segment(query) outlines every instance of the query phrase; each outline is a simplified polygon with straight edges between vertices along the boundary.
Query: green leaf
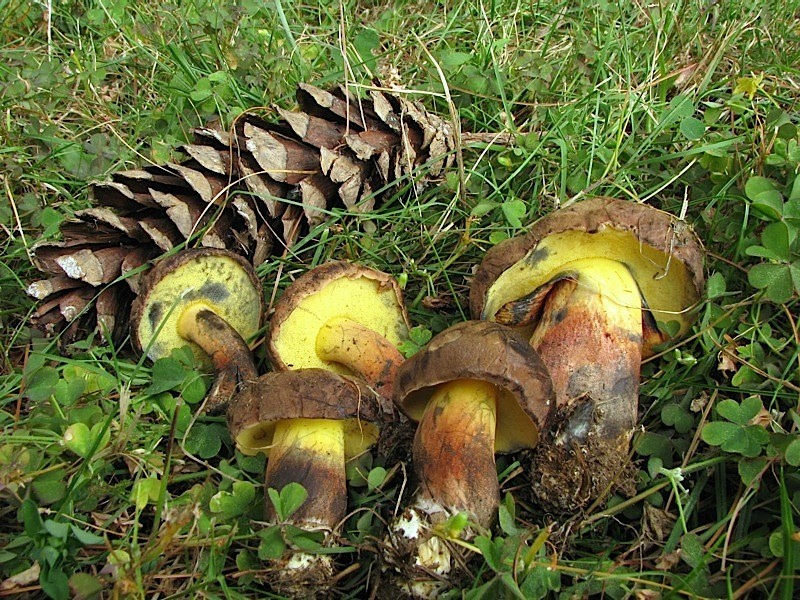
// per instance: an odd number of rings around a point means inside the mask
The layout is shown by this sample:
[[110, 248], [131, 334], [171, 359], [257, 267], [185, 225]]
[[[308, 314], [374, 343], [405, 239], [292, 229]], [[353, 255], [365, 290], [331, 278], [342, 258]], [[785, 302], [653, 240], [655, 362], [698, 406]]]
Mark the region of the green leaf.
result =
[[206, 384], [205, 378], [198, 373], [189, 373], [185, 382], [181, 388], [181, 395], [188, 404], [198, 404], [204, 399], [207, 393], [208, 387]]
[[201, 102], [209, 98], [213, 95], [211, 80], [205, 77], [199, 80], [198, 80], [193, 89], [189, 94], [191, 99], [196, 102]]
[[758, 289], [763, 289], [767, 298], [777, 304], [783, 304], [788, 302], [792, 298], [794, 287], [794, 273], [789, 265], [773, 264], [762, 263], [753, 266], [748, 272], [748, 280], [751, 285]]
[[286, 544], [283, 538], [282, 532], [280, 526], [270, 526], [257, 532], [261, 540], [258, 549], [258, 558], [263, 561], [272, 559], [273, 560], [281, 558], [287, 548]]
[[759, 397], [753, 396], [749, 396], [740, 403], [730, 399], [724, 399], [717, 404], [716, 409], [719, 415], [732, 422], [741, 425], [746, 425], [763, 410], [763, 404]]
[[791, 278], [795, 292], [800, 295], [800, 260], [798, 260], [789, 265], [790, 278]]
[[501, 209], [509, 225], [515, 228], [521, 228], [522, 224], [521, 220], [525, 215], [527, 211], [527, 207], [523, 201], [519, 199], [506, 200], [501, 205]]
[[561, 576], [558, 570], [543, 566], [537, 566], [528, 572], [519, 589], [527, 600], [542, 600], [550, 596], [552, 592], [561, 590]]
[[68, 600], [70, 591], [69, 588], [69, 578], [59, 569], [55, 569], [43, 564], [39, 582], [43, 590], [52, 600]]
[[185, 448], [186, 452], [198, 456], [203, 459], [208, 459], [217, 456], [220, 452], [222, 445], [221, 434], [217, 425], [195, 424], [186, 437]]
[[754, 175], [748, 179], [744, 186], [744, 193], [751, 200], [755, 200], [759, 196], [765, 192], [771, 192], [778, 189], [778, 184], [774, 179], [770, 179], [767, 177], [762, 177], [759, 175]]
[[489, 234], [489, 240], [491, 244], [496, 245], [505, 240], [508, 239], [508, 234], [500, 230], [496, 230]]
[[746, 485], [752, 485], [758, 490], [759, 482], [755, 479], [759, 477], [768, 461], [766, 457], [758, 456], [760, 457], [746, 458], [742, 458], [738, 463], [738, 472], [742, 481]]
[[779, 221], [780, 222], [771, 223], [765, 227], [761, 235], [761, 240], [764, 247], [772, 251], [781, 260], [789, 261], [791, 256], [789, 248], [790, 241], [789, 238], [789, 232], [787, 224]]
[[253, 502], [256, 494], [255, 487], [251, 482], [245, 481], [234, 481], [231, 491], [219, 491], [209, 500], [209, 508], [212, 512], [220, 514], [226, 520], [235, 518], [245, 513]]
[[502, 531], [507, 535], [516, 535], [520, 533], [520, 531], [515, 524], [514, 519], [509, 510], [505, 505], [501, 504], [498, 513], [498, 520]]
[[280, 496], [279, 492], [274, 488], [267, 488], [267, 494], [278, 518], [281, 521], [285, 520], [283, 516], [284, 513]]
[[660, 120], [659, 125], [662, 127], [691, 116], [695, 111], [695, 106], [690, 96], [682, 94], [676, 96], [671, 100], [665, 113]]
[[690, 116], [682, 119], [679, 127], [681, 132], [688, 140], [693, 141], [702, 138], [705, 132], [705, 125], [702, 121]]
[[753, 202], [754, 208], [773, 218], [779, 218], [782, 213], [782, 197], [779, 191], [779, 184], [774, 180], [760, 176], [753, 176], [748, 179], [745, 185], [745, 195]]
[[789, 203], [790, 202], [800, 201], [800, 175], [795, 176], [789, 195], [787, 199]]
[[678, 433], [683, 434], [691, 430], [694, 426], [694, 417], [686, 410], [678, 404], [668, 404], [662, 409], [661, 416], [663, 423], [669, 426], [673, 426]]
[[790, 442], [786, 448], [784, 452], [784, 457], [787, 463], [792, 466], [796, 466], [800, 465], [800, 437], [795, 436], [795, 439]]
[[709, 299], [714, 299], [723, 296], [726, 292], [726, 282], [723, 275], [718, 272], [714, 272], [709, 278], [707, 282], [707, 294]]
[[59, 376], [58, 371], [54, 368], [49, 366], [45, 366], [30, 373], [25, 375], [25, 380], [26, 384], [25, 391], [26, 396], [33, 402], [42, 402], [48, 399], [55, 391], [55, 387], [59, 380]]
[[783, 533], [780, 529], [772, 533], [769, 537], [769, 548], [773, 555], [778, 558], [782, 558], [784, 554]]
[[445, 72], [450, 72], [467, 63], [474, 59], [471, 53], [447, 50], [443, 50], [439, 55], [439, 63]]
[[368, 28], [361, 31], [354, 37], [353, 44], [362, 61], [369, 70], [374, 70], [376, 65], [376, 59], [374, 53], [380, 46], [380, 41], [378, 33], [373, 29]]
[[492, 540], [486, 536], [479, 535], [473, 540], [473, 544], [478, 548], [488, 566], [496, 572], [501, 572], [501, 556]]
[[72, 424], [68, 427], [63, 436], [63, 441], [66, 448], [82, 458], [88, 457], [92, 448], [94, 440], [90, 430], [86, 424], [80, 422]]
[[475, 205], [472, 209], [470, 215], [477, 217], [481, 217], [487, 214], [493, 210], [498, 207], [498, 203], [493, 201], [487, 200], [482, 200]]
[[159, 497], [161, 489], [161, 480], [156, 477], [139, 479], [135, 482], [131, 494], [131, 498], [134, 502], [137, 511], [141, 511], [147, 506], [148, 502], [156, 502]]
[[370, 470], [367, 478], [368, 488], [371, 491], [378, 489], [385, 481], [387, 473], [386, 469], [380, 466], [378, 466]]
[[103, 589], [103, 585], [99, 579], [87, 573], [82, 573], [78, 572], [70, 576], [68, 581], [73, 600], [93, 600], [99, 596]]
[[681, 541], [681, 557], [690, 567], [695, 568], [703, 563], [705, 558], [705, 550], [702, 542], [698, 536], [694, 534], [686, 533], [688, 534], [683, 535]]
[[52, 536], [62, 540], [66, 540], [69, 534], [70, 529], [69, 524], [55, 521], [51, 519], [44, 521], [44, 529]]
[[284, 533], [287, 542], [301, 550], [308, 552], [318, 552], [322, 547], [322, 542], [324, 539], [324, 533], [320, 531], [308, 531], [298, 527], [290, 526], [286, 526]]
[[34, 479], [32, 486], [35, 498], [42, 505], [50, 505], [55, 503], [64, 498], [67, 487], [66, 482], [67, 474], [64, 469], [57, 469], [52, 471], [44, 473]]
[[69, 381], [65, 379], [60, 379], [56, 384], [53, 394], [57, 402], [61, 405], [67, 407], [74, 405], [84, 392], [86, 385], [86, 380], [76, 379]]
[[145, 394], [152, 395], [175, 389], [183, 382], [186, 377], [186, 369], [179, 361], [172, 357], [164, 357], [155, 361], [152, 370], [152, 384], [145, 390]]
[[420, 346], [422, 346], [428, 343], [432, 337], [432, 331], [423, 326], [414, 326], [409, 331], [409, 337], [411, 341]]
[[280, 492], [281, 503], [284, 511], [284, 517], [288, 518], [297, 511], [306, 500], [308, 496], [306, 489], [299, 483], [293, 482], [286, 485]]
[[760, 454], [764, 445], [769, 441], [769, 434], [760, 426], [749, 426], [743, 427], [734, 423], [720, 422], [711, 422], [704, 427], [701, 436], [706, 443], [719, 447], [726, 452], [737, 453], [747, 457], [754, 457]]
[[99, 545], [105, 543], [105, 539], [102, 537], [81, 528], [74, 524], [70, 524], [70, 529], [74, 537], [83, 545]]

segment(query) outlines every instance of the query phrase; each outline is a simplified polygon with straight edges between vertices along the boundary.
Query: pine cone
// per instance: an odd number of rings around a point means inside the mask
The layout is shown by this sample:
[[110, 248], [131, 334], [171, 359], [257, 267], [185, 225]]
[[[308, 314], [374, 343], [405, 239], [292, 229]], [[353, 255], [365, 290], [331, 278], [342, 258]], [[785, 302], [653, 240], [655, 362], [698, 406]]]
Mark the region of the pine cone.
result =
[[[453, 160], [454, 137], [449, 123], [427, 112], [422, 104], [374, 88], [367, 99], [357, 98], [343, 87], [330, 92], [302, 83], [296, 93], [300, 111], [276, 109], [281, 119], [273, 124], [248, 113], [238, 119], [232, 132], [206, 127], [194, 130], [195, 142], [182, 147], [188, 157], [183, 162], [114, 173], [110, 181], [90, 186], [95, 207], [78, 212], [61, 227], [62, 241], [39, 244], [35, 249], [35, 265], [49, 278], [30, 284], [28, 294], [42, 301], [34, 316], [34, 323], [50, 332], [63, 331], [63, 340], [72, 341], [93, 328], [117, 341], [124, 337], [129, 304], [137, 291], [138, 279], [150, 260], [182, 243], [231, 249], [259, 264], [277, 249], [290, 246], [305, 229], [324, 220], [326, 211], [336, 206], [363, 213], [374, 208], [377, 191], [405, 179], [419, 176], [414, 170], [425, 164], [425, 178], [437, 177]], [[413, 179], [419, 187], [424, 181]]]

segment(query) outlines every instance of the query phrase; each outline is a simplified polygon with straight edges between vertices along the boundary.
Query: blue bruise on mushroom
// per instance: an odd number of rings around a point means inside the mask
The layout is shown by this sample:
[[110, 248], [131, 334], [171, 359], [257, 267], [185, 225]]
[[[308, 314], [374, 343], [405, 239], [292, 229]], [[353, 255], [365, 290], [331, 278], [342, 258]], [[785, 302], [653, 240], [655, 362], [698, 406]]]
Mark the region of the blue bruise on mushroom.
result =
[[155, 331], [158, 327], [161, 322], [164, 311], [162, 302], [155, 302], [150, 305], [147, 317], [150, 323], [151, 328]]
[[547, 259], [550, 253], [550, 251], [546, 248], [537, 248], [527, 254], [527, 256], [524, 259], [525, 263], [530, 266], [535, 266], [539, 262]]
[[[231, 293], [226, 286], [218, 282], [206, 282], [199, 288], [188, 291], [182, 296], [182, 301], [187, 302], [191, 302], [197, 300], [207, 300], [213, 303], [221, 304], [227, 300]], [[156, 301], [151, 304], [148, 312], [147, 317], [153, 330], [156, 331], [165, 317], [164, 302], [160, 301]]]
[[206, 299], [215, 303], [223, 303], [230, 295], [230, 293], [226, 286], [218, 282], [209, 282], [204, 284], [198, 289], [189, 291], [184, 296], [184, 300], [191, 301], [199, 299]]
[[561, 433], [558, 437], [557, 443], [563, 443], [567, 441], [574, 441], [580, 444], [585, 443], [589, 429], [594, 419], [595, 407], [594, 403], [586, 398], [579, 402], [562, 427]]

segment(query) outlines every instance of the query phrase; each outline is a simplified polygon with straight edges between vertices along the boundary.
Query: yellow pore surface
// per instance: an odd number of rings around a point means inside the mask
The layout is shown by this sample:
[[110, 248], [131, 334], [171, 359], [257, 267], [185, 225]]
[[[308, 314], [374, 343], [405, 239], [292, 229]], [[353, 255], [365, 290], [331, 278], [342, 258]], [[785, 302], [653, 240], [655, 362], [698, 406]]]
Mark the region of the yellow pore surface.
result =
[[236, 443], [242, 454], [255, 455], [259, 453], [269, 454], [271, 450], [280, 451], [292, 446], [329, 455], [337, 455], [343, 451], [345, 460], [362, 453], [374, 443], [378, 435], [378, 429], [375, 425], [355, 419], [346, 419], [342, 420], [297, 418], [270, 422], [259, 423], [245, 429], [237, 436]]
[[[200, 256], [186, 263], [175, 271], [164, 276], [151, 289], [137, 332], [141, 346], [152, 360], [168, 355], [173, 349], [190, 343], [179, 334], [179, 322], [184, 311], [188, 308], [206, 308], [217, 314], [236, 330], [245, 339], [253, 337], [258, 330], [260, 323], [260, 290], [255, 289], [247, 272], [235, 261], [227, 257], [211, 256]], [[202, 358], [206, 355], [196, 344], [190, 344], [198, 357]]]
[[[494, 316], [503, 305], [526, 296], [558, 275], [572, 271], [578, 272], [581, 261], [588, 259], [607, 259], [624, 265], [637, 284], [643, 298], [658, 323], [676, 322], [679, 327], [679, 334], [685, 333], [691, 322], [689, 312], [699, 299], [688, 270], [681, 261], [641, 242], [629, 232], [607, 228], [595, 233], [571, 231], [551, 235], [545, 238], [524, 257], [501, 274], [488, 291], [483, 316], [489, 320], [494, 320]], [[617, 293], [604, 290], [606, 284], [599, 284], [604, 293]], [[623, 305], [629, 301], [623, 300], [618, 301]]]
[[382, 287], [372, 279], [359, 277], [354, 279], [341, 278], [331, 282], [319, 291], [304, 298], [293, 311], [280, 325], [280, 329], [273, 342], [274, 348], [285, 364], [291, 369], [310, 368], [324, 368], [345, 375], [350, 374], [349, 370], [339, 364], [321, 359], [316, 352], [316, 342], [319, 329], [328, 322], [335, 319], [350, 319], [386, 338], [395, 347], [407, 338], [407, 327], [396, 295], [391, 287]]
[[[621, 330], [640, 336], [642, 332], [642, 305], [639, 290], [633, 277], [627, 267], [618, 262], [606, 259], [591, 258], [575, 261], [569, 265], [578, 273], [578, 285], [568, 300], [569, 306], [580, 306], [590, 309], [586, 311], [587, 319], [594, 314], [603, 314], [605, 322], [612, 324]], [[543, 324], [534, 335], [547, 333], [547, 324]], [[538, 341], [535, 337], [531, 342], [534, 346], [538, 347]]]

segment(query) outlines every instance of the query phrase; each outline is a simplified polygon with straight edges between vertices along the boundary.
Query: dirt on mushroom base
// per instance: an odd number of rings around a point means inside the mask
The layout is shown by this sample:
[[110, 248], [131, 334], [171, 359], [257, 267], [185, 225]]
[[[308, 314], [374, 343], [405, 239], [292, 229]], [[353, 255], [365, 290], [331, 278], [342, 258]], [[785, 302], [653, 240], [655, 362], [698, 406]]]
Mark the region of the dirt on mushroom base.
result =
[[562, 410], [557, 414], [554, 427], [541, 440], [535, 452], [528, 452], [526, 460], [529, 464], [530, 489], [534, 498], [534, 502], [547, 511], [559, 514], [573, 513], [585, 508], [594, 499], [605, 499], [615, 492], [631, 498], [636, 492], [635, 478], [636, 470], [631, 460], [629, 451], [630, 433], [625, 432], [616, 437], [598, 437], [593, 429], [582, 444], [573, 443], [569, 446], [559, 442], [566, 428], [574, 419], [574, 415], [586, 406], [587, 401], [578, 401], [567, 410]]

